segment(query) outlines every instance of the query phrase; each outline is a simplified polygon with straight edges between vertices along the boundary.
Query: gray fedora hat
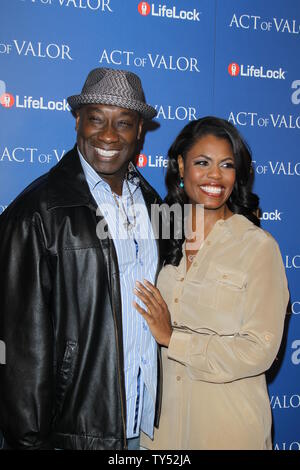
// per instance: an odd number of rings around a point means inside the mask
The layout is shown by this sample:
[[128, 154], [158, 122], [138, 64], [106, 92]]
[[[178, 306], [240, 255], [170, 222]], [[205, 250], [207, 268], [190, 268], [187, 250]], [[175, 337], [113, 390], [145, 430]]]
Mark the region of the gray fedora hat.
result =
[[140, 78], [135, 74], [129, 71], [106, 68], [96, 68], [89, 73], [82, 89], [81, 94], [68, 97], [67, 100], [73, 111], [86, 104], [105, 104], [120, 107], [137, 111], [144, 119], [151, 119], [156, 116], [157, 112], [152, 106], [146, 104], [143, 90]]

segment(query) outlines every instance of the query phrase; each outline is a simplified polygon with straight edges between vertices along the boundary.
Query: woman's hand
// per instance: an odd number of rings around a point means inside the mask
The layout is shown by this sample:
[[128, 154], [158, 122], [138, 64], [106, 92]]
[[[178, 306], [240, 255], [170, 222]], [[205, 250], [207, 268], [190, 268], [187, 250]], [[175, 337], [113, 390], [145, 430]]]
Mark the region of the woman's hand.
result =
[[145, 285], [137, 281], [134, 291], [135, 295], [144, 303], [148, 310], [145, 310], [135, 302], [133, 304], [136, 309], [144, 318], [146, 320], [151, 332], [155, 339], [160, 345], [168, 347], [172, 332], [172, 328], [170, 314], [168, 308], [159, 291], [155, 286], [148, 281], [144, 280]]

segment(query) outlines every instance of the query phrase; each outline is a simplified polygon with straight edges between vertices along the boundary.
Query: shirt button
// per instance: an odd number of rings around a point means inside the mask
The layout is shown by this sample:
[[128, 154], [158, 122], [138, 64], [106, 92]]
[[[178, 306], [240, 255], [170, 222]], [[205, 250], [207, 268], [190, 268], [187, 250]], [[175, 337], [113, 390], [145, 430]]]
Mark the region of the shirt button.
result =
[[182, 277], [181, 279], [180, 277], [180, 282], [183, 282], [184, 281], [184, 277]]
[[178, 324], [175, 320], [173, 323], [174, 326], [177, 326]]
[[266, 334], [265, 336], [265, 340], [268, 342], [269, 342], [271, 338], [270, 335]]
[[227, 279], [228, 277], [227, 273], [226, 275], [225, 273], [222, 277], [223, 279]]
[[198, 267], [198, 263], [196, 260], [193, 264], [194, 267]]
[[147, 364], [147, 359], [146, 361], [143, 357], [142, 359], [142, 363], [145, 364]]
[[175, 303], [178, 303], [179, 301], [178, 297], [177, 299], [176, 297], [174, 300]]
[[180, 376], [176, 376], [176, 380], [179, 382], [181, 379], [181, 377]]
[[146, 332], [147, 328], [147, 326], [144, 322], [143, 324], [143, 328]]

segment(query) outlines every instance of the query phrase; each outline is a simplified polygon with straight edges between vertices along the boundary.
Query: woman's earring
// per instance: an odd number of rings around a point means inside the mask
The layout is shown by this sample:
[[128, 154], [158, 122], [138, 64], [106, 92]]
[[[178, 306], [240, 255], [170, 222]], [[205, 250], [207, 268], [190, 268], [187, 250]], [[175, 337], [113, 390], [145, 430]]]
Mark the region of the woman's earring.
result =
[[184, 187], [184, 182], [182, 176], [180, 179], [179, 187], [183, 189]]

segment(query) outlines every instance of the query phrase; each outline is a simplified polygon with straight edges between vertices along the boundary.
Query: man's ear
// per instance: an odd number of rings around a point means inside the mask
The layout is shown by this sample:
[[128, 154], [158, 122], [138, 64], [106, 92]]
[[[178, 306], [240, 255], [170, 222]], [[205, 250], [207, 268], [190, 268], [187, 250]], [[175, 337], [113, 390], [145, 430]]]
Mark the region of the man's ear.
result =
[[139, 140], [141, 136], [142, 132], [143, 124], [144, 124], [144, 120], [141, 118], [139, 121], [138, 125], [138, 129], [137, 138]]
[[180, 177], [183, 178], [184, 176], [184, 161], [182, 155], [179, 155], [177, 159], [177, 162], [178, 164]]
[[76, 111], [75, 112], [75, 121], [76, 119], [75, 123], [76, 122], [75, 126], [75, 130], [78, 131], [80, 119], [80, 111], [78, 110]]

